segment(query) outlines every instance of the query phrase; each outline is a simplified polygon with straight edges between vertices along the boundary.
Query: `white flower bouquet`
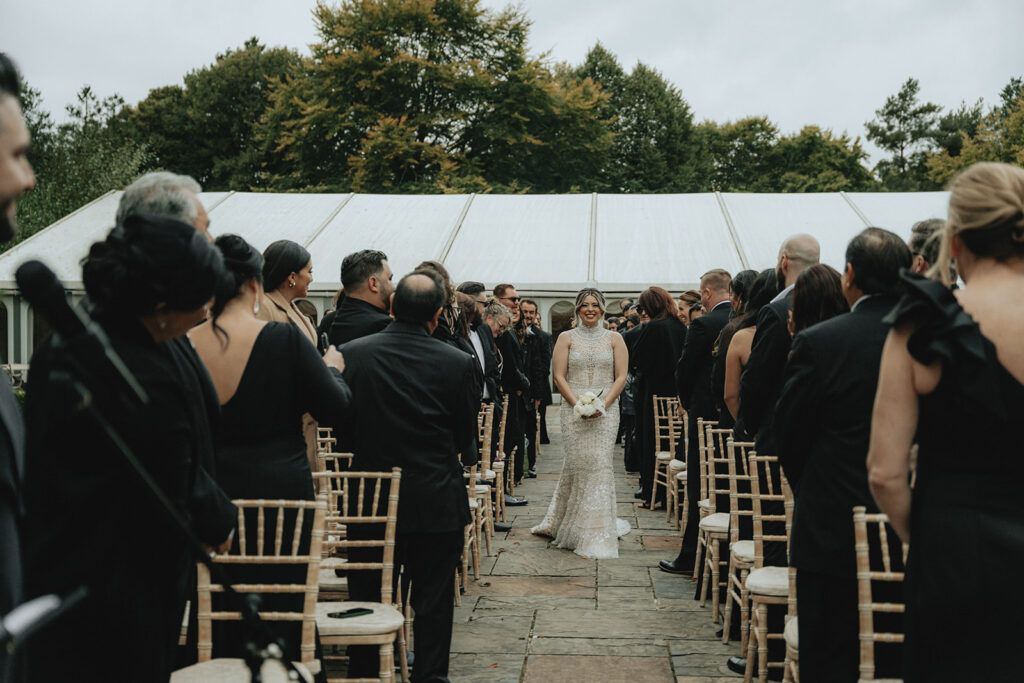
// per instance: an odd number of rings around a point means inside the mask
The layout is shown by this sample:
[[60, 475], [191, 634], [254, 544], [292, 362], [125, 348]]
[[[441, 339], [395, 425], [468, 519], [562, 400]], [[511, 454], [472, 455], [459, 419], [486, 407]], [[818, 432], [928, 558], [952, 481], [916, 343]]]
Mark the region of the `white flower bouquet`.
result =
[[586, 391], [580, 396], [574, 408], [574, 412], [581, 417], [591, 417], [598, 413], [605, 415], [605, 410], [603, 402], [599, 397], [601, 393], [595, 394], [590, 391]]

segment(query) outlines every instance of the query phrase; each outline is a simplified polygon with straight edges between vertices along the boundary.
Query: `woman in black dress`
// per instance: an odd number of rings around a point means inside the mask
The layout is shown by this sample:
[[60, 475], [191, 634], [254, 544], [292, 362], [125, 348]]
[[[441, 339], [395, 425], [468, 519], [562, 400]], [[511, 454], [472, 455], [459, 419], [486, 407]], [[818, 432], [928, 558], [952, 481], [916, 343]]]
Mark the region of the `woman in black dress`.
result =
[[[649, 321], [644, 324], [632, 348], [630, 366], [635, 371], [635, 387], [636, 434], [642, 487], [636, 496], [646, 501], [650, 500], [653, 481], [656, 451], [661, 447], [655, 443], [654, 434], [653, 395], [669, 397], [676, 395], [674, 373], [685, 339], [686, 328], [680, 320], [675, 302], [667, 291], [660, 287], [650, 287], [640, 295], [638, 306]], [[663, 492], [655, 503], [664, 502]]]
[[[221, 257], [200, 232], [182, 222], [137, 215], [112, 230], [104, 241], [93, 244], [83, 266], [83, 283], [94, 308], [93, 317], [109, 337], [112, 346], [150, 398], [148, 406], [138, 407], [114, 373], [108, 372], [101, 357], [58, 346], [53, 335], [43, 342], [33, 356], [25, 413], [28, 430], [25, 487], [25, 579], [28, 598], [50, 593], [63, 595], [84, 584], [90, 592], [86, 602], [64, 616], [28, 644], [26, 663], [29, 681], [167, 681], [172, 669], [184, 606], [188, 573], [195, 566], [184, 539], [121, 456], [85, 413], [75, 410], [77, 399], [61, 373], [69, 370], [89, 387], [95, 403], [184, 517], [188, 518], [201, 445], [181, 372], [165, 342], [181, 335], [205, 317], [207, 305], [223, 272]], [[220, 545], [225, 539], [201, 538], [206, 544]], [[77, 356], [79, 368], [69, 368], [68, 358]]]
[[[905, 681], [1020, 681], [1020, 663], [1013, 654], [1019, 646], [1021, 628], [1014, 625], [1024, 601], [1005, 579], [1017, 576], [1024, 565], [1024, 497], [1019, 489], [1024, 466], [1020, 445], [1020, 418], [1024, 413], [1024, 254], [1024, 169], [1003, 164], [983, 163], [968, 168], [953, 181], [941, 255], [933, 270], [948, 286], [951, 255], [966, 285], [954, 294], [943, 283], [905, 274], [906, 294], [889, 317], [895, 325], [884, 347], [868, 457], [869, 479], [873, 494], [902, 540], [911, 544], [906, 579]], [[916, 484], [912, 493], [908, 484], [910, 447], [916, 439], [919, 448]]]
[[732, 428], [734, 421], [724, 401], [724, 389], [727, 351], [733, 335], [738, 328], [737, 322], [744, 312], [744, 308], [750, 289], [759, 274], [753, 270], [745, 270], [736, 274], [731, 280], [729, 286], [730, 301], [733, 312], [733, 317], [722, 330], [713, 348], [712, 355], [714, 359], [712, 369], [711, 379], [712, 391], [718, 413], [718, 428]]
[[[315, 493], [302, 430], [302, 416], [308, 412], [321, 424], [338, 428], [350, 400], [350, 392], [341, 374], [344, 366], [341, 354], [332, 346], [323, 357], [294, 324], [259, 320], [255, 315], [261, 290], [262, 256], [241, 238], [234, 235], [221, 235], [215, 245], [223, 252], [227, 276], [218, 290], [212, 318], [188, 333], [210, 374], [223, 409], [215, 437], [218, 483], [232, 499], [314, 499]], [[263, 576], [269, 581], [304, 582], [304, 568], [258, 567], [234, 572], [242, 583], [260, 583]], [[216, 639], [217, 656], [241, 656], [238, 629], [227, 629], [234, 632]], [[264, 596], [262, 609], [271, 610], [283, 601], [284, 609], [301, 609], [302, 596]], [[298, 658], [299, 626], [278, 629], [288, 642], [293, 660]], [[273, 529], [273, 514], [268, 514], [266, 529]], [[246, 535], [255, 539], [255, 526]]]

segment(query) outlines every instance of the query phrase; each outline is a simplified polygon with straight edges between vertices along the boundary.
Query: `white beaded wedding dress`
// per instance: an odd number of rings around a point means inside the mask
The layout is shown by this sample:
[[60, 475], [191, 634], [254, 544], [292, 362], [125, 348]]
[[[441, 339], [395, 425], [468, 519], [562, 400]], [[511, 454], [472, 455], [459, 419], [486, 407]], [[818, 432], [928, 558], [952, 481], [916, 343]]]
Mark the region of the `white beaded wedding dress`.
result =
[[[605, 559], [618, 557], [618, 537], [627, 534], [630, 528], [627, 521], [615, 518], [616, 502], [613, 469], [613, 449], [619, 422], [617, 401], [605, 407], [606, 413], [603, 417], [585, 420], [575, 413], [572, 406], [563, 400], [560, 410], [560, 424], [565, 453], [563, 468], [555, 492], [544, 520], [530, 531], [535, 534], [553, 537], [555, 547], [570, 549], [582, 556]], [[567, 381], [577, 398], [587, 391], [606, 394], [614, 382], [613, 333], [601, 326], [590, 327], [580, 324], [571, 331], [568, 359]]]

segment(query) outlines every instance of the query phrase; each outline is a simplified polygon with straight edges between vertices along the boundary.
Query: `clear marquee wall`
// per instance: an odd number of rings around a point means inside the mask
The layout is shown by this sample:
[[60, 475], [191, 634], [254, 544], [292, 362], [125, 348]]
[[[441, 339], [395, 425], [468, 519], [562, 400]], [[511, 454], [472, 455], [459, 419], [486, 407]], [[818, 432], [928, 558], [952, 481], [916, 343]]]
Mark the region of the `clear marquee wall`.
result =
[[[634, 294], [655, 283], [675, 293], [695, 287], [701, 273], [720, 266], [732, 272], [774, 266], [779, 245], [787, 236], [803, 231], [815, 235], [822, 244], [822, 261], [842, 270], [848, 240], [866, 226], [885, 227], [907, 238], [915, 221], [947, 215], [947, 192], [889, 193], [606, 195], [396, 195], [211, 192], [199, 196], [210, 215], [212, 234], [237, 233], [261, 250], [277, 239], [289, 238], [305, 246], [313, 256], [314, 278], [308, 297], [322, 315], [339, 286], [339, 265], [346, 253], [372, 247], [386, 252], [395, 275], [405, 274], [423, 260], [441, 260], [456, 281], [479, 280], [490, 286], [506, 281], [516, 285], [521, 295], [537, 299], [548, 330], [552, 329], [552, 315], [564, 310], [579, 288], [593, 283], [610, 297]], [[13, 274], [22, 262], [36, 257], [51, 266], [74, 297], [82, 295], [80, 261], [91, 243], [102, 238], [111, 226], [121, 192], [109, 192], [0, 256], [0, 280], [7, 338], [0, 338], [6, 362], [27, 363], [39, 326], [18, 295]]]

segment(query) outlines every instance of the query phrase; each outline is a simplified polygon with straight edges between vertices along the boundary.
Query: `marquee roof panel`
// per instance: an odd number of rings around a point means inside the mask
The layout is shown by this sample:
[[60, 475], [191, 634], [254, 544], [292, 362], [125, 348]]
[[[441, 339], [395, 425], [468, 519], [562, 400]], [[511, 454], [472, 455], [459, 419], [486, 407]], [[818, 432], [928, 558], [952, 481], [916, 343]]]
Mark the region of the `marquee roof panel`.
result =
[[868, 193], [846, 194], [846, 196], [865, 217], [870, 225], [889, 229], [908, 240], [913, 224], [919, 221], [934, 218], [945, 219], [948, 212], [949, 192], [921, 192], [919, 193]]

